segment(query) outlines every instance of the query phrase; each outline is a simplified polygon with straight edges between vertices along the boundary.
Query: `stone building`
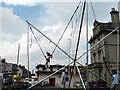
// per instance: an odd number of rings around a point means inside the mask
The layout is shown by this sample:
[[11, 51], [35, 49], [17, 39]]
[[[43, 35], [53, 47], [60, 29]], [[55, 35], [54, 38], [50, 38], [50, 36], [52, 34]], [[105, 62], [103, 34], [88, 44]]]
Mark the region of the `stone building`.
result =
[[[116, 71], [117, 67], [117, 31], [116, 31], [113, 33], [105, 39], [98, 44], [93, 48], [92, 48], [90, 52], [91, 56], [91, 64], [89, 65], [89, 69], [93, 72], [94, 72], [105, 80], [111, 84], [112, 80], [112, 79], [111, 75]], [[119, 13], [120, 12], [116, 11], [113, 7], [111, 13], [110, 11], [111, 16], [111, 20], [113, 21], [105, 23], [104, 23], [96, 21], [94, 22], [93, 27], [94, 25], [93, 31], [93, 35], [89, 41], [90, 45], [91, 48], [94, 45], [104, 37], [117, 27], [119, 26]], [[100, 79], [94, 76], [95, 75], [90, 74], [90, 76], [89, 80], [92, 81], [90, 80], [94, 81], [98, 81]], [[119, 40], [120, 42], [120, 37]]]

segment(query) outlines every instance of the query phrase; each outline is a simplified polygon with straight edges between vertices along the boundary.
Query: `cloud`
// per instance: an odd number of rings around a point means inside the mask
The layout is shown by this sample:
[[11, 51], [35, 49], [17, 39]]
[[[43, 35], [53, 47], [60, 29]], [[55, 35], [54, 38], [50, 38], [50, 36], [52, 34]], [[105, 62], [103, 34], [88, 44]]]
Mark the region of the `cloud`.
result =
[[[21, 18], [21, 17], [16, 15], [13, 13], [13, 9], [2, 7], [0, 7], [2, 14], [0, 14], [0, 18], [2, 18], [2, 22], [0, 22], [0, 27], [2, 27], [1, 32], [2, 30], [2, 38], [1, 45], [5, 47], [0, 47], [0, 55], [1, 55], [6, 58], [8, 62], [12, 62], [14, 63], [16, 62], [17, 54], [18, 43], [22, 44], [21, 45], [20, 54], [20, 64], [27, 66], [27, 25]], [[56, 43], [60, 37], [63, 31], [78, 3], [62, 3], [64, 2], [59, 3], [55, 2], [56, 3], [47, 3], [43, 2], [42, 4], [46, 7], [46, 15], [43, 15], [45, 16], [39, 18], [39, 21], [37, 25], [38, 29], [41, 31], [52, 40]], [[42, 54], [34, 38], [33, 41], [32, 46], [30, 49], [30, 70], [32, 70], [36, 65], [40, 63], [44, 64], [45, 63], [45, 59]], [[62, 52], [58, 49], [57, 48], [51, 60], [51, 64], [61, 64], [68, 63], [68, 57]], [[55, 46], [44, 37], [33, 29], [37, 37], [39, 37], [39, 39], [41, 46], [45, 53], [47, 51], [52, 52], [55, 47]], [[71, 23], [59, 45], [62, 49], [68, 53], [69, 53], [69, 40], [72, 29]], [[79, 56], [84, 52], [87, 50], [85, 48], [86, 44], [86, 40], [85, 36], [86, 36], [85, 24], [83, 24], [83, 28], [82, 28], [80, 45], [78, 55]], [[6, 4], [21, 5], [33, 5], [38, 4], [39, 0], [37, 3], [37, 1], [33, 3], [32, 2], [33, 1], [29, 0], [30, 2], [26, 2], [27, 0], [26, 1], [18, 0], [14, 2], [9, 2], [9, 0], [5, 0], [4, 2], [8, 3]], [[74, 37], [72, 40], [71, 53], [71, 57], [74, 51], [75, 52], [76, 43], [75, 42], [77, 39], [77, 37], [76, 38]], [[90, 35], [92, 35], [92, 26], [89, 26], [89, 38], [90, 40]], [[85, 62], [85, 55], [84, 57], [80, 59], [80, 63], [84, 64]], [[78, 35], [76, 31], [76, 33], [75, 36], [76, 36]], [[74, 17], [74, 23], [75, 21], [76, 17], [75, 19]], [[75, 22], [74, 25], [75, 27]]]
[[1, 13], [0, 16], [2, 18], [2, 22], [0, 22], [0, 27], [3, 27], [1, 29], [2, 37], [6, 40], [11, 41], [15, 41], [19, 39], [22, 34], [22, 33], [26, 32], [26, 27], [25, 22], [22, 21], [19, 16], [17, 16], [13, 14], [13, 10], [8, 8], [2, 7], [0, 7], [1, 12], [0, 10]]
[[[3, 57], [7, 58], [7, 62], [9, 62], [16, 63], [17, 57], [18, 42], [19, 44], [20, 42], [20, 61], [19, 63], [26, 66], [27, 68], [27, 33], [26, 35], [27, 28], [25, 22], [18, 16], [13, 13], [13, 9], [8, 8], [4, 7], [0, 7], [2, 8], [2, 16], [1, 14], [2, 19], [2, 23], [0, 24], [2, 28], [2, 35], [3, 39], [2, 40], [2, 44], [4, 47], [5, 48], [1, 47], [0, 49], [0, 53]], [[67, 3], [61, 3], [61, 4], [57, 3], [52, 4], [50, 3], [45, 5], [48, 9], [47, 14], [50, 16], [48, 17], [45, 16], [42, 20], [44, 25], [40, 31], [41, 31], [52, 40], [56, 43], [61, 35], [65, 27], [66, 22], [67, 23], [75, 8], [73, 8], [76, 4], [72, 6], [72, 3], [69, 3], [66, 7]], [[30, 48], [30, 70], [31, 70], [35, 67], [37, 63], [41, 63], [43, 64], [45, 63], [45, 59], [42, 54], [37, 44], [33, 38], [32, 48]], [[51, 64], [63, 64], [68, 62], [67, 59], [69, 58], [58, 49], [56, 49], [56, 50], [51, 61]], [[40, 39], [40, 43], [45, 53], [47, 51], [52, 52], [55, 47], [54, 45], [45, 38], [36, 32], [35, 32], [37, 36]], [[59, 45], [61, 48], [67, 52], [68, 52], [68, 38], [70, 37], [71, 31], [71, 27], [69, 27]], [[66, 8], [65, 9], [64, 11], [59, 7], [55, 9], [52, 12], [52, 9], [58, 5], [60, 6], [63, 5], [62, 7]], [[82, 41], [84, 41], [83, 35], [82, 37]], [[66, 16], [66, 12], [68, 12], [67, 14]], [[81, 50], [82, 52], [85, 50]], [[50, 22], [55, 21], [52, 23]], [[44, 23], [49, 22], [46, 24]], [[6, 53], [3, 52], [7, 51], [6, 52]], [[80, 51], [79, 55], [81, 53]], [[33, 30], [35, 31], [34, 28]], [[70, 10], [69, 8], [70, 6]], [[52, 6], [53, 5], [55, 6]], [[53, 19], [55, 20], [52, 20]]]
[[8, 62], [16, 63], [17, 55], [18, 42], [19, 43], [20, 43], [20, 39], [22, 39], [22, 37], [20, 37], [24, 34], [22, 33], [26, 33], [26, 23], [25, 25], [24, 21], [21, 20], [19, 16], [15, 16], [17, 15], [13, 14], [13, 10], [9, 8], [1, 7], [0, 8], [0, 13], [1, 11], [0, 16], [0, 18], [2, 18], [0, 23], [0, 27], [3, 27], [1, 28], [0, 29], [0, 39], [1, 37], [0, 42], [1, 45], [0, 50], [0, 55], [5, 58], [6, 58]]
[[[84, 0], [1, 0], [0, 2], [3, 2], [8, 5], [23, 5], [32, 6], [42, 2], [76, 2], [83, 1], [84, 3]], [[113, 0], [115, 1], [111, 0], [92, 0], [92, 2], [117, 2], [120, 0]]]

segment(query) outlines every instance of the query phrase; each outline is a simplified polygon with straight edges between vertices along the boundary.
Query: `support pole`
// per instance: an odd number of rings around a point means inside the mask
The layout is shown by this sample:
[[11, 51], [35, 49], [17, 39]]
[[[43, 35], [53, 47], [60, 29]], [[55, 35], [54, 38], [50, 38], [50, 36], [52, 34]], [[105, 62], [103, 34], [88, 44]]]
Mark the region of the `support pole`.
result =
[[[70, 47], [71, 49], [71, 38], [68, 39], [69, 43], [69, 50], [68, 51], [70, 57], [71, 52], [70, 54], [71, 50]], [[68, 76], [71, 81], [72, 75], [71, 77], [70, 73], [68, 73]], [[71, 73], [70, 68], [70, 64], [68, 67], [68, 71], [70, 71]], [[70, 63], [70, 58], [68, 58], [68, 63]], [[69, 88], [70, 86], [70, 82], [68, 86]]]
[[18, 67], [19, 63], [19, 59], [20, 47], [20, 42], [18, 45], [18, 50], [17, 61], [17, 76], [18, 74], [18, 69], [19, 65]]
[[87, 51], [86, 56], [86, 76], [87, 88], [88, 90], [88, 78], [89, 80], [88, 76], [89, 78], [88, 67], [88, 2], [86, 2], [86, 53]]
[[119, 76], [119, 49], [120, 51], [119, 46], [120, 45], [119, 42], [120, 39], [119, 34], [119, 28], [117, 31], [117, 73]]
[[80, 40], [80, 36], [82, 27], [84, 15], [86, 4], [86, 0], [85, 0], [83, 8], [81, 21], [80, 26], [78, 38], [76, 50], [75, 55], [74, 62], [73, 67], [74, 65], [74, 77], [76, 73], [76, 59], [77, 57], [79, 44]]
[[82, 82], [82, 84], [84, 88], [84, 90], [86, 90], [86, 88], [83, 80], [79, 69], [77, 65], [76, 68], [77, 66], [77, 70], [79, 74], [80, 78]]
[[86, 4], [86, 0], [85, 1], [83, 7], [81, 20], [79, 32], [77, 43], [75, 55], [73, 66], [74, 66], [74, 76], [75, 78], [76, 70], [76, 62], [78, 51], [79, 44], [80, 40], [80, 36], [82, 27], [84, 15]]
[[28, 68], [28, 79], [29, 77], [29, 25], [28, 23], [28, 27], [27, 36], [27, 56]]

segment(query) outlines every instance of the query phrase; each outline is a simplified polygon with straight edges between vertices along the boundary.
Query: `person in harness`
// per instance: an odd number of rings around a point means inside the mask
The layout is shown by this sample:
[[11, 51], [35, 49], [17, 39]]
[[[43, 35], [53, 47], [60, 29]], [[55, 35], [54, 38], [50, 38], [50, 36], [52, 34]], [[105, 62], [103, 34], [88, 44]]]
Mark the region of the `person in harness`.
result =
[[46, 59], [45, 69], [50, 68], [50, 58], [52, 58], [52, 55], [48, 52], [46, 52], [47, 56], [45, 57]]

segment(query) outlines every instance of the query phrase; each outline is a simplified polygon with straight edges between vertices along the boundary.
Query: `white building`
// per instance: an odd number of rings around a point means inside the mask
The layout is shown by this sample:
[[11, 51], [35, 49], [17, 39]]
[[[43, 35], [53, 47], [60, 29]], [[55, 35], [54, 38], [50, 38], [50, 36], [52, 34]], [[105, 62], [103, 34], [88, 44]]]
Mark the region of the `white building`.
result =
[[[50, 69], [44, 70], [45, 69], [45, 65], [42, 65], [40, 64], [36, 66], [37, 71], [36, 71], [38, 79], [38, 81], [42, 80], [43, 79], [49, 75], [53, 73], [59, 69], [65, 66], [61, 65], [50, 65]], [[61, 71], [57, 73], [51, 77], [44, 81], [47, 81], [48, 82], [50, 86], [61, 87], [61, 77], [62, 71]], [[68, 88], [69, 87], [70, 75], [69, 76], [70, 73], [67, 73], [74, 70], [72, 65], [71, 67], [70, 65], [70, 71], [68, 71], [67, 67], [65, 71], [66, 71], [66, 88]], [[70, 87], [74, 87], [73, 86], [74, 82], [81, 82], [79, 77], [78, 73], [74, 76], [75, 77], [71, 79], [71, 82]], [[73, 74], [73, 73], [70, 74], [74, 75]], [[80, 66], [79, 68], [81, 68]]]
[[22, 68], [18, 67], [17, 75], [23, 76], [23, 72]]

